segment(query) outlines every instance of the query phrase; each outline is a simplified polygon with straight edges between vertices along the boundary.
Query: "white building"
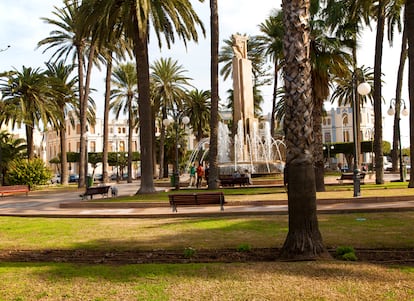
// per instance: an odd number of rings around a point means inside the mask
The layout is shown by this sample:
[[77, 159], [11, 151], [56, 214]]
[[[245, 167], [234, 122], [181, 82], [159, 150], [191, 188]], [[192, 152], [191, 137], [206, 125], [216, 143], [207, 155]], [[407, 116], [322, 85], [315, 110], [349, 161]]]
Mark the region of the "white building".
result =
[[[110, 121], [109, 126], [108, 149], [109, 152], [117, 152], [122, 153], [127, 152], [128, 142], [128, 124], [126, 119], [120, 120], [114, 120], [116, 119]], [[103, 119], [98, 118], [94, 126], [88, 125], [87, 142], [87, 146], [88, 152], [103, 152]], [[48, 162], [59, 155], [60, 151], [60, 138], [54, 130], [50, 129], [45, 134], [45, 147], [46, 153], [45, 158], [46, 163], [57, 173], [57, 166], [54, 164], [52, 165]], [[65, 142], [68, 152], [80, 152], [80, 123], [77, 121], [73, 127], [67, 119], [66, 124], [67, 129]], [[133, 132], [132, 145], [132, 151], [135, 152], [139, 151], [139, 131], [137, 127]], [[69, 163], [69, 174], [79, 174], [79, 167], [77, 163]], [[108, 174], [116, 173], [116, 167], [109, 166]], [[99, 164], [95, 172], [97, 174], [102, 173], [102, 164]], [[88, 168], [89, 168], [88, 173], [92, 174], [92, 167], [89, 163]], [[138, 174], [138, 166], [132, 170]], [[136, 174], [133, 175], [135, 178]]]
[[[335, 143], [352, 142], [354, 141], [353, 132], [353, 109], [348, 106], [341, 106], [336, 108], [332, 108], [323, 119], [322, 131], [323, 137], [323, 143], [328, 145]], [[374, 111], [372, 106], [368, 105], [360, 109], [360, 128], [362, 141], [373, 141], [374, 137]], [[334, 158], [330, 164], [334, 166], [340, 162], [344, 167], [348, 164], [342, 154], [338, 154], [335, 161]], [[364, 153], [361, 162], [372, 162], [372, 153]], [[332, 149], [333, 146], [329, 147]]]

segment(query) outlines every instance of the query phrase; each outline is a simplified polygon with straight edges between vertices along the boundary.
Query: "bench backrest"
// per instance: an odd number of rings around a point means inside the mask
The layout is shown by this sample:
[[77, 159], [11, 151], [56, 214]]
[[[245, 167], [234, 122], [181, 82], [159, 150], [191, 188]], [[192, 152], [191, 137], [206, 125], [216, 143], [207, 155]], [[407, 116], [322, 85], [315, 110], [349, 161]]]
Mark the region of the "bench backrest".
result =
[[224, 195], [221, 191], [216, 193], [204, 193], [182, 194], [175, 194], [169, 195], [169, 199], [171, 203], [174, 203], [178, 205], [181, 203], [184, 204], [188, 203], [199, 204], [219, 204], [224, 203]]
[[110, 186], [95, 186], [93, 187], [88, 187], [86, 191], [86, 193], [107, 193], [109, 190]]
[[27, 185], [12, 185], [10, 186], [0, 186], [0, 192], [3, 191], [29, 191], [29, 186]]

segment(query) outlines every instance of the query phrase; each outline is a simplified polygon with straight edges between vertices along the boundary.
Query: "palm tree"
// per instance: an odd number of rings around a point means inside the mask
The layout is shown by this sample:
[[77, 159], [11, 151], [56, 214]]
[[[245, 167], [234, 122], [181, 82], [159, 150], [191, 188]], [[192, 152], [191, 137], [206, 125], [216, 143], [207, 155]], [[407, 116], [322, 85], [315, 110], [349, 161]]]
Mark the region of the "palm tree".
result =
[[210, 13], [211, 47], [211, 64], [210, 68], [211, 84], [211, 105], [210, 128], [209, 164], [208, 189], [218, 189], [218, 183], [219, 173], [218, 166], [218, 118], [219, 96], [219, 76], [218, 72], [219, 56], [219, 25], [218, 4], [218, 0], [210, 0]]
[[276, 11], [276, 10], [272, 12], [271, 16], [258, 26], [262, 34], [263, 35], [258, 36], [258, 39], [261, 43], [260, 48], [264, 53], [265, 56], [270, 58], [273, 63], [273, 94], [272, 98], [271, 127], [271, 136], [274, 137], [275, 135], [275, 123], [276, 117], [278, 82], [278, 78], [279, 72], [283, 66], [283, 36], [284, 32], [283, 23], [283, 15], [282, 11]]
[[111, 92], [111, 98], [113, 101], [110, 106], [116, 114], [117, 120], [121, 111], [128, 116], [128, 162], [127, 166], [128, 170], [128, 183], [132, 183], [132, 144], [133, 146], [132, 136], [134, 129], [137, 125], [137, 120], [133, 114], [133, 108], [138, 106], [137, 73], [133, 63], [126, 63], [115, 68], [112, 77], [111, 83], [115, 88]]
[[[341, 39], [327, 36], [325, 33], [327, 28], [324, 20], [312, 19], [311, 24], [311, 46], [310, 50], [312, 73], [312, 91], [314, 107], [312, 111], [313, 117], [314, 149], [316, 192], [325, 191], [324, 178], [324, 158], [323, 149], [322, 126], [323, 104], [327, 99], [330, 93], [330, 85], [332, 77], [342, 77], [348, 74], [348, 65], [351, 61], [350, 57], [344, 50], [344, 43]], [[311, 11], [313, 18], [317, 15], [317, 11]], [[315, 5], [313, 9], [317, 10], [319, 6]]]
[[322, 237], [319, 230], [316, 209], [315, 175], [313, 165], [313, 144], [312, 109], [313, 105], [310, 54], [309, 56], [310, 40], [309, 14], [310, 6], [309, 0], [296, 0], [283, 2], [285, 36], [284, 41], [285, 67], [284, 65], [286, 98], [286, 112], [284, 125], [287, 148], [287, 154], [285, 171], [288, 187], [289, 231], [281, 252], [281, 257], [295, 259], [309, 259], [321, 256], [327, 253], [322, 241]]
[[136, 66], [138, 78], [140, 129], [141, 161], [141, 186], [137, 193], [155, 193], [153, 178], [153, 155], [154, 123], [151, 110], [148, 41], [150, 24], [152, 26], [161, 48], [161, 35], [164, 36], [168, 48], [174, 40], [176, 33], [185, 43], [189, 40], [198, 41], [197, 24], [204, 31], [201, 21], [195, 12], [189, 0], [179, 0], [157, 1], [153, 0], [141, 1], [133, 1], [121, 0], [115, 2], [111, 0], [90, 0], [93, 9], [89, 9], [89, 18], [84, 20], [86, 24], [101, 22], [109, 29], [111, 29], [120, 36], [125, 36], [125, 39], [133, 41]]
[[[175, 108], [182, 108], [184, 101], [187, 97], [187, 92], [186, 88], [190, 85], [189, 82], [190, 78], [185, 75], [187, 71], [177, 61], [170, 58], [165, 59], [161, 58], [153, 63], [151, 66], [151, 76], [152, 86], [151, 90], [158, 105], [157, 106], [161, 112], [160, 120], [166, 119], [169, 111]], [[165, 129], [163, 122], [161, 122], [160, 139], [160, 151], [159, 164], [160, 168], [159, 173], [159, 178], [163, 178], [164, 174], [164, 151]]]
[[5, 131], [0, 131], [0, 184], [5, 186], [5, 176], [9, 168], [9, 163], [16, 159], [23, 158], [25, 149], [27, 148], [24, 139], [19, 138], [15, 139], [12, 134]]
[[80, 167], [85, 166], [86, 154], [87, 149], [86, 142], [86, 138], [88, 103], [90, 88], [90, 78], [95, 56], [95, 47], [91, 42], [89, 38], [90, 33], [85, 31], [88, 27], [86, 26], [83, 18], [80, 13], [81, 6], [78, 0], [63, 0], [64, 8], [59, 8], [55, 7], [54, 16], [58, 19], [42, 18], [45, 22], [58, 28], [52, 31], [48, 37], [38, 42], [38, 47], [46, 46], [44, 52], [50, 49], [57, 48], [51, 58], [56, 60], [61, 59], [66, 60], [71, 54], [73, 62], [77, 63], [78, 74], [80, 125], [81, 129], [80, 134], [80, 142], [79, 179], [78, 186], [83, 187], [86, 183], [86, 170]]
[[[408, 78], [408, 83], [410, 110], [410, 141], [414, 141], [414, 78], [414, 0], [406, 0], [405, 11], [405, 27], [407, 28], [408, 46], [409, 73]], [[410, 160], [411, 166], [414, 166], [414, 143], [410, 143]], [[410, 178], [409, 187], [414, 189], [414, 169], [411, 167], [410, 174]]]
[[68, 168], [67, 157], [66, 130], [66, 118], [76, 107], [77, 77], [70, 78], [75, 66], [73, 65], [64, 65], [63, 60], [58, 63], [46, 63], [47, 68], [46, 73], [49, 79], [51, 87], [54, 91], [58, 91], [59, 93], [54, 100], [58, 108], [58, 112], [62, 115], [61, 119], [63, 120], [56, 129], [60, 138], [60, 148], [61, 180], [64, 185], [68, 183], [68, 177], [67, 172]]
[[192, 129], [195, 134], [197, 142], [198, 141], [207, 136], [210, 131], [211, 105], [210, 98], [211, 100], [211, 95], [210, 91], [205, 91], [196, 89], [189, 92], [188, 97], [184, 105], [185, 109], [185, 115], [190, 118], [190, 125]]
[[[3, 96], [3, 102], [6, 107], [3, 120], [4, 123], [12, 122], [13, 126], [15, 125], [20, 126], [24, 124], [27, 144], [27, 154], [29, 159], [34, 159], [34, 142], [33, 137], [34, 129], [44, 130], [46, 124], [58, 125], [62, 120], [57, 107], [53, 101], [54, 97], [57, 93], [49, 85], [48, 79], [43, 71], [39, 68], [34, 69], [23, 66], [21, 72], [16, 70], [8, 73], [3, 81], [1, 89]], [[43, 129], [40, 129], [41, 125], [43, 125]]]

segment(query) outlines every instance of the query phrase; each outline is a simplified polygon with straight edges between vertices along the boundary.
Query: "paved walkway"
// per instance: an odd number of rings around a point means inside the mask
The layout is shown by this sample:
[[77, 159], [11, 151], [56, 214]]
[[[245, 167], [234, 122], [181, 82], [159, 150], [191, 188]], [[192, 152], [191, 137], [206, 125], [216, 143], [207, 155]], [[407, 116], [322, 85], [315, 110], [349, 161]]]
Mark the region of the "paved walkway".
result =
[[[8, 196], [0, 199], [0, 216], [34, 216], [57, 217], [113, 217], [136, 218], [169, 217], [202, 216], [251, 215], [287, 214], [288, 207], [286, 201], [262, 202], [255, 200], [241, 204], [236, 202], [227, 204], [224, 211], [220, 211], [219, 206], [178, 207], [178, 213], [173, 213], [167, 204], [149, 204], [132, 207], [124, 204], [109, 203], [104, 206], [95, 207], [90, 206], [82, 208], [78, 204], [82, 201], [79, 195], [83, 190], [73, 190], [71, 191], [38, 191], [30, 192], [28, 197], [22, 195]], [[383, 198], [366, 198], [362, 197], [337, 200], [318, 200], [318, 213], [364, 212], [379, 211], [391, 211], [414, 210], [414, 191], [412, 196], [399, 196]], [[125, 184], [117, 184], [120, 196], [134, 195], [139, 187], [139, 183]], [[66, 208], [61, 208], [62, 203], [66, 204]]]

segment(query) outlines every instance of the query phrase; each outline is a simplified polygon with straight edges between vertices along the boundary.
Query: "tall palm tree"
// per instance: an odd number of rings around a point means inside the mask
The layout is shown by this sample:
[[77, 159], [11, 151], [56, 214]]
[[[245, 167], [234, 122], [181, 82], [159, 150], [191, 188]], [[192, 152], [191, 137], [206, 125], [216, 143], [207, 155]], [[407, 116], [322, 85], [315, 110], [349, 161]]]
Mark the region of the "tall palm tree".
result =
[[271, 16], [259, 25], [259, 30], [263, 34], [257, 37], [260, 42], [260, 48], [264, 53], [265, 56], [270, 58], [273, 63], [273, 93], [272, 98], [271, 127], [270, 129], [272, 138], [275, 136], [275, 127], [277, 102], [278, 80], [279, 72], [283, 66], [283, 37], [284, 33], [283, 20], [283, 15], [282, 11], [276, 11], [276, 10], [272, 12]]
[[284, 43], [285, 64], [284, 68], [286, 97], [286, 113], [284, 126], [287, 148], [287, 154], [285, 171], [288, 187], [289, 231], [281, 252], [281, 257], [296, 259], [310, 259], [326, 254], [326, 250], [323, 244], [316, 213], [316, 202], [315, 175], [313, 165], [313, 129], [312, 110], [313, 106], [312, 93], [311, 65], [309, 52], [310, 46], [310, 28], [309, 24], [310, 14], [310, 0], [282, 0], [284, 15], [284, 26], [285, 30]]
[[323, 149], [322, 126], [323, 104], [327, 99], [330, 93], [331, 78], [336, 77], [342, 77], [348, 74], [348, 66], [351, 61], [350, 57], [344, 50], [344, 43], [341, 39], [334, 37], [330, 37], [325, 34], [327, 28], [325, 22], [315, 17], [319, 10], [318, 5], [313, 5], [315, 11], [311, 12], [312, 17], [311, 26], [311, 47], [310, 51], [312, 72], [312, 91], [314, 106], [312, 112], [313, 116], [314, 148], [316, 191], [325, 191], [324, 178], [324, 158]]
[[210, 91], [207, 91], [195, 89], [188, 93], [188, 97], [184, 105], [185, 109], [185, 115], [190, 118], [190, 125], [194, 133], [195, 131], [196, 140], [199, 141], [208, 135], [210, 131], [211, 105], [210, 98], [211, 100], [211, 95]]
[[44, 130], [46, 124], [56, 125], [62, 121], [57, 107], [52, 100], [53, 96], [57, 94], [49, 85], [48, 79], [43, 71], [39, 68], [34, 69], [23, 66], [21, 71], [14, 70], [13, 72], [8, 72], [1, 85], [1, 89], [3, 96], [2, 100], [7, 108], [3, 121], [5, 123], [12, 122], [13, 126], [15, 125], [20, 126], [24, 124], [27, 144], [27, 154], [29, 159], [34, 159], [34, 145], [33, 134], [36, 127], [40, 131]]
[[209, 164], [208, 189], [218, 189], [218, 183], [219, 173], [218, 164], [218, 119], [219, 97], [219, 75], [218, 71], [219, 57], [219, 25], [218, 4], [218, 0], [210, 0], [210, 24], [211, 46], [211, 64], [210, 68], [211, 94], [211, 105], [210, 128]]
[[[408, 46], [408, 55], [409, 65], [408, 86], [409, 95], [410, 111], [410, 141], [414, 141], [414, 78], [414, 0], [406, 0], [405, 11], [405, 27], [407, 28]], [[410, 162], [414, 167], [414, 143], [410, 143]], [[414, 169], [411, 167], [410, 174], [410, 178], [409, 187], [414, 189]]]
[[[181, 64], [180, 66], [177, 61], [170, 58], [165, 59], [161, 58], [153, 63], [151, 66], [151, 75], [152, 86], [151, 90], [154, 95], [154, 98], [158, 104], [157, 106], [161, 112], [160, 120], [166, 119], [169, 111], [180, 108], [183, 108], [183, 104], [187, 96], [187, 88], [190, 84], [189, 83], [190, 78], [185, 75], [186, 71]], [[159, 167], [160, 165], [159, 176], [162, 179], [164, 175], [164, 149], [165, 127], [162, 121], [161, 123], [160, 148]]]
[[128, 172], [128, 183], [132, 183], [132, 146], [133, 144], [132, 137], [134, 129], [137, 125], [137, 120], [133, 114], [133, 108], [138, 106], [137, 74], [133, 63], [125, 63], [127, 64], [122, 64], [115, 68], [113, 73], [111, 82], [114, 88], [111, 92], [111, 97], [113, 101], [110, 106], [116, 114], [116, 118], [118, 118], [121, 111], [128, 116], [128, 162], [127, 166]]
[[50, 36], [38, 42], [38, 47], [46, 46], [44, 53], [48, 50], [57, 48], [51, 58], [57, 60], [62, 59], [65, 61], [71, 54], [73, 62], [77, 63], [78, 74], [80, 125], [81, 129], [80, 134], [80, 142], [79, 179], [78, 186], [83, 187], [86, 183], [86, 169], [82, 168], [85, 164], [87, 147], [86, 144], [86, 139], [88, 103], [90, 88], [90, 78], [95, 56], [95, 45], [91, 43], [90, 32], [85, 32], [85, 28], [89, 28], [85, 24], [84, 20], [80, 13], [81, 9], [81, 3], [77, 0], [63, 0], [64, 8], [54, 7], [55, 11], [53, 13], [56, 19], [46, 18], [42, 18], [44, 22], [57, 28], [50, 33]]
[[67, 172], [68, 168], [67, 155], [66, 132], [66, 120], [72, 110], [76, 110], [77, 87], [77, 77], [70, 77], [75, 67], [74, 65], [65, 65], [63, 61], [58, 62], [60, 63], [46, 63], [47, 68], [46, 73], [49, 79], [52, 90], [59, 92], [54, 101], [58, 109], [58, 113], [62, 114], [61, 119], [64, 122], [59, 122], [59, 125], [56, 129], [60, 138], [60, 148], [61, 180], [64, 185], [68, 183], [68, 177]]
[[166, 1], [144, 0], [135, 1], [123, 0], [118, 1], [106, 0], [89, 0], [93, 9], [89, 9], [89, 17], [83, 21], [87, 24], [92, 24], [96, 22], [103, 22], [107, 28], [111, 29], [120, 36], [124, 35], [126, 39], [133, 41], [136, 66], [138, 78], [140, 128], [141, 164], [141, 186], [137, 193], [155, 193], [153, 178], [153, 157], [154, 121], [152, 117], [150, 91], [149, 61], [148, 46], [149, 29], [151, 24], [161, 48], [161, 36], [164, 37], [168, 47], [174, 42], [176, 34], [185, 42], [189, 40], [198, 41], [197, 24], [204, 31], [201, 21], [195, 12], [189, 0], [170, 0]]

